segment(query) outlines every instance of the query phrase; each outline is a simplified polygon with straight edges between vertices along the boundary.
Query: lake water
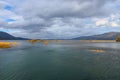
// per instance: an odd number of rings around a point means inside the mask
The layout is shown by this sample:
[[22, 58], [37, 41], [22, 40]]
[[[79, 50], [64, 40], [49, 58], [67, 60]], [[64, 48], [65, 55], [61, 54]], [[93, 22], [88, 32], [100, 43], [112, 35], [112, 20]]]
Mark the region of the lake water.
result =
[[63, 41], [56, 43], [58, 42], [51, 42], [50, 44], [46, 45], [39, 43], [31, 44], [24, 41], [17, 41], [20, 43], [19, 46], [11, 48], [12, 49], [0, 49], [0, 80], [120, 80], [120, 43], [82, 43], [79, 41]]

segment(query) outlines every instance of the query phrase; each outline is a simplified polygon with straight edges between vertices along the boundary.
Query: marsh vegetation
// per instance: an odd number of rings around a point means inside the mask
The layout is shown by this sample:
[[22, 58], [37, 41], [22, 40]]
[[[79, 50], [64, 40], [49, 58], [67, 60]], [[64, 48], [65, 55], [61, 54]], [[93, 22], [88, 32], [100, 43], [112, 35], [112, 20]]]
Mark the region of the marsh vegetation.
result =
[[19, 44], [16, 42], [0, 42], [0, 48], [9, 48], [17, 46]]

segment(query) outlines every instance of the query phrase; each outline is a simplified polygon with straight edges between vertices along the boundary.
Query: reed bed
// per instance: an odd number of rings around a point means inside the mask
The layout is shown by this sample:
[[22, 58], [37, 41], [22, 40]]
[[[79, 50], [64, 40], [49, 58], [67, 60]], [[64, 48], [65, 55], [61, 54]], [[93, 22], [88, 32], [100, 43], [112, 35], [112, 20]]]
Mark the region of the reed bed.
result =
[[110, 43], [108, 42], [116, 42], [116, 40], [79, 40], [82, 42], [92, 42], [93, 43], [98, 42], [99, 43], [106, 42]]
[[16, 42], [0, 42], [0, 48], [11, 48], [18, 45], [18, 43]]
[[28, 40], [26, 41], [33, 44], [37, 42], [37, 43], [41, 43], [47, 45], [51, 42], [55, 42], [56, 43], [61, 41], [59, 40], [47, 40], [39, 39], [41, 40], [30, 39], [32, 40]]
[[104, 50], [95, 49], [93, 50], [88, 50], [91, 52], [103, 53], [106, 51]]

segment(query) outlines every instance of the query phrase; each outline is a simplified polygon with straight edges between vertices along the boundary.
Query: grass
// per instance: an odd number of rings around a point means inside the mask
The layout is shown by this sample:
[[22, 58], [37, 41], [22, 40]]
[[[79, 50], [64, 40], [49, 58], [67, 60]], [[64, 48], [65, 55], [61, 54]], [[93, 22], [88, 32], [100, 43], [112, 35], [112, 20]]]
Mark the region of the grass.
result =
[[116, 40], [81, 40], [81, 42], [94, 42], [92, 43], [96, 42], [100, 42], [98, 43], [103, 42], [116, 42]]
[[106, 51], [104, 50], [95, 49], [91, 50], [88, 51], [92, 52], [103, 53]]
[[0, 42], [0, 48], [11, 48], [18, 45], [18, 43], [16, 42]]

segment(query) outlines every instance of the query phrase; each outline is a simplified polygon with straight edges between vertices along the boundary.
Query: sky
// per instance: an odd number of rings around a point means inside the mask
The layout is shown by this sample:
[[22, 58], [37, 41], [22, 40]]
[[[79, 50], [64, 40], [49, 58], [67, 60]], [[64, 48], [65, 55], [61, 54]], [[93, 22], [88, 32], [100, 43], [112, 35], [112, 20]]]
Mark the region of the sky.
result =
[[30, 38], [34, 38], [49, 39], [69, 39], [78, 37], [82, 36], [86, 36], [100, 34], [108, 32], [120, 32], [120, 0], [0, 0], [0, 31], [4, 31], [9, 33], [15, 36]]

